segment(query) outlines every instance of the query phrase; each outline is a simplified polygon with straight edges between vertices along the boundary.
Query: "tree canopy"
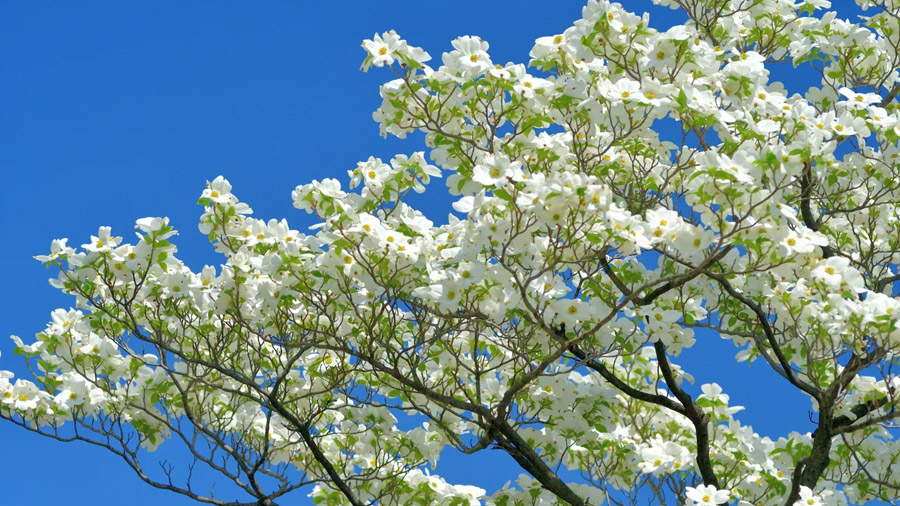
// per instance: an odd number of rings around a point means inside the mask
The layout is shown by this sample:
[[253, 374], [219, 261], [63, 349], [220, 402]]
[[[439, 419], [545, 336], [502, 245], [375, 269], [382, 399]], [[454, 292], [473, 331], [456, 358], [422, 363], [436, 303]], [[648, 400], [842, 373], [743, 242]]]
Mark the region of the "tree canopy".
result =
[[[290, 228], [286, 220], [258, 220], [221, 176], [202, 189], [200, 227], [225, 263], [194, 272], [176, 257], [173, 226], [163, 217], [138, 218], [131, 244], [105, 226], [77, 249], [61, 238], [39, 259], [58, 272], [51, 284], [75, 298], [75, 309], [59, 309], [31, 344], [13, 337], [32, 374], [26, 379], [0, 370], [0, 417], [51, 438], [91, 442], [119, 455], [146, 482], [212, 504], [289, 504], [298, 494], [327, 505], [564, 505], [635, 504], [844, 505], [899, 499], [896, 385], [899, 347], [900, 181], [900, 2], [857, 0], [867, 13], [858, 23], [839, 19], [826, 0], [656, 0], [687, 15], [688, 21], [663, 31], [616, 3], [591, 0], [571, 28], [536, 40], [528, 65], [492, 62], [487, 42], [473, 35], [456, 38], [435, 69], [428, 53], [389, 31], [364, 41], [363, 71], [377, 66], [395, 74], [380, 90], [383, 103], [374, 114], [384, 136], [423, 132], [428, 150], [361, 162], [344, 177], [298, 185], [290, 197], [318, 222], [308, 234]], [[762, 360], [781, 380], [780, 389], [801, 391], [812, 402], [814, 431], [773, 438], [755, 433], [716, 382], [699, 385], [675, 361], [683, 349], [701, 346], [708, 335], [733, 341], [736, 363]], [[434, 470], [446, 446], [467, 454], [500, 449], [522, 473], [516, 482], [494, 491], [445, 481]], [[191, 473], [151, 472], [152, 451], [162, 444], [182, 444], [192, 455], [184, 467], [205, 466], [239, 488], [242, 497], [224, 498], [191, 485]], [[408, 204], [410, 194], [448, 191], [456, 198], [446, 220], [437, 223]], [[784, 65], [810, 69], [818, 79], [802, 94], [770, 79], [771, 69]]]

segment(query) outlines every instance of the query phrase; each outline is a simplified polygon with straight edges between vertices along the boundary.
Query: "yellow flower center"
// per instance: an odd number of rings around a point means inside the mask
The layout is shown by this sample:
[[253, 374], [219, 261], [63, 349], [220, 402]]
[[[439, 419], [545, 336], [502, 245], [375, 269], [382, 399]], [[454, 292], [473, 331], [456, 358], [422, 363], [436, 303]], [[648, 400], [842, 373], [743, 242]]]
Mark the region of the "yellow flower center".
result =
[[479, 61], [479, 58], [477, 54], [472, 54], [471, 56], [470, 54], [469, 60], [474, 63]]
[[836, 272], [834, 268], [829, 266], [824, 269], [825, 272], [830, 275], [834, 275], [835, 273]]
[[563, 42], [564, 38], [562, 35], [556, 35], [553, 40], [554, 45], [555, 44], [559, 44]]
[[220, 196], [220, 194], [218, 191], [214, 190], [212, 190], [210, 194], [210, 195], [212, 198], [216, 198]]
[[378, 54], [380, 55], [384, 55], [388, 52], [387, 47], [383, 46], [378, 50]]

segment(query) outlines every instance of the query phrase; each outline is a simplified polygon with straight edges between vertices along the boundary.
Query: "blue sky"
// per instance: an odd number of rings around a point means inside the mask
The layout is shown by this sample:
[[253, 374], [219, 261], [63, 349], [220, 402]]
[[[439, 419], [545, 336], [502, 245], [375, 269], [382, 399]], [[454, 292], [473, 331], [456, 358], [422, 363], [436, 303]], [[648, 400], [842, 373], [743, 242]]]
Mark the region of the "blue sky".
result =
[[[0, 7], [4, 28], [0, 33], [0, 166], [5, 180], [0, 189], [4, 277], [0, 300], [0, 368], [23, 372], [6, 334], [19, 334], [27, 341], [44, 326], [52, 309], [74, 304], [46, 283], [49, 272], [31, 256], [47, 253], [52, 238], [69, 237], [72, 245], [81, 245], [101, 225], [111, 225], [115, 234], [130, 237], [135, 218], [166, 215], [181, 233], [176, 242], [182, 259], [195, 269], [222, 262], [196, 227], [201, 210], [195, 203], [205, 183], [221, 173], [231, 181], [239, 198], [251, 204], [259, 218], [287, 218], [295, 227], [306, 228], [309, 219], [291, 206], [290, 191], [298, 184], [325, 177], [346, 178], [346, 170], [372, 155], [384, 158], [426, 149], [420, 136], [382, 140], [370, 113], [379, 105], [378, 85], [393, 76], [382, 68], [360, 73], [362, 39], [391, 28], [438, 59], [453, 38], [471, 33], [490, 41], [492, 60], [525, 62], [534, 38], [561, 32], [578, 17], [583, 3], [576, 0], [535, 1], [461, 0], [434, 2], [381, 0], [365, 2], [149, 2], [139, 6], [114, 2], [5, 2]], [[32, 435], [9, 424], [0, 423], [0, 470], [3, 504], [119, 505], [125, 497], [131, 505], [195, 504], [187, 499], [146, 486], [114, 456], [82, 444], [62, 444]], [[679, 361], [701, 382], [719, 381], [735, 403], [749, 408], [742, 419], [767, 436], [812, 430], [807, 399], [778, 391], [786, 385], [760, 363], [750, 367], [733, 363], [733, 345], [710, 335], [701, 335], [696, 349], [686, 352]], [[505, 455], [490, 451], [473, 458], [447, 453], [437, 471], [455, 481], [495, 488], [520, 474]], [[419, 199], [424, 212], [441, 222], [449, 210], [448, 199]], [[670, 11], [652, 8], [651, 23], [664, 28], [676, 18]], [[308, 504], [302, 491], [291, 504]], [[650, 7], [649, 2], [633, 2], [635, 10]]]

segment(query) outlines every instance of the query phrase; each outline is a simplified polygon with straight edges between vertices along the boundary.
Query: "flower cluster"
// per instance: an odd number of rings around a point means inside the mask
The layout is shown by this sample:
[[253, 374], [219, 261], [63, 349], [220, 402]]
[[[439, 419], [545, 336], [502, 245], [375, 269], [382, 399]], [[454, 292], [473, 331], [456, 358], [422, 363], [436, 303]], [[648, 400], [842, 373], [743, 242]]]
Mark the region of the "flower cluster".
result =
[[[429, 151], [361, 161], [342, 178], [297, 185], [291, 196], [295, 207], [318, 219], [308, 234], [291, 228], [286, 220], [257, 219], [221, 176], [202, 189], [200, 228], [226, 260], [195, 272], [176, 257], [175, 231], [166, 218], [138, 219], [136, 243], [128, 243], [104, 226], [78, 250], [59, 238], [39, 260], [59, 271], [52, 285], [75, 297], [75, 309], [58, 309], [32, 344], [13, 337], [34, 375], [26, 380], [0, 370], [0, 415], [45, 431], [72, 421], [110, 438], [109, 418], [136, 436], [116, 441], [153, 449], [167, 439], [191, 443], [190, 433], [237, 461], [238, 474], [219, 468], [239, 485], [253, 481], [258, 468], [283, 480], [273, 491], [245, 488], [261, 505], [292, 487], [284, 469], [297, 470], [317, 504], [597, 504], [647, 485], [660, 500], [697, 505], [837, 505], [898, 498], [900, 448], [894, 439], [899, 379], [894, 368], [900, 340], [900, 299], [894, 294], [900, 260], [900, 116], [898, 112], [900, 7], [891, 2], [860, 2], [881, 11], [854, 24], [822, 10], [828, 1], [713, 2], [658, 0], [659, 4], [684, 9], [691, 21], [662, 31], [616, 2], [591, 0], [571, 28], [536, 40], [529, 65], [493, 62], [487, 40], [460, 36], [432, 69], [429, 55], [389, 31], [365, 41], [363, 68], [390, 66], [397, 78], [381, 86], [382, 103], [374, 115], [385, 136], [423, 132]], [[810, 397], [816, 428], [772, 440], [736, 419], [741, 410], [716, 382], [694, 386], [692, 376], [671, 360], [714, 333], [738, 346], [737, 362], [761, 360], [789, 387]], [[498, 447], [529, 474], [495, 492], [447, 482], [434, 472], [445, 446], [471, 453]], [[406, 202], [411, 193], [436, 192], [432, 181], [445, 175], [454, 213], [439, 224]], [[803, 96], [770, 79], [773, 66], [787, 60], [812, 66], [822, 78]], [[677, 121], [679, 136], [658, 126]]]

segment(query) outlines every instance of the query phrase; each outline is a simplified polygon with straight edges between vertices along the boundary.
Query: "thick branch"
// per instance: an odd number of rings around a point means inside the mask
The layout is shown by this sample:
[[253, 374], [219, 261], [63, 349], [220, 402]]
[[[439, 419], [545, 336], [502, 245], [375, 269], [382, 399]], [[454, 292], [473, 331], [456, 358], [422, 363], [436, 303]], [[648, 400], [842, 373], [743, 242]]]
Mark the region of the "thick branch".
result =
[[[812, 165], [812, 161], [807, 161], [804, 165], [800, 182], [801, 184], [801, 194], [800, 207], [801, 217], [805, 226], [814, 231], [819, 231], [820, 225], [819, 219], [814, 216], [811, 207], [813, 186]], [[822, 246], [823, 258], [828, 258], [835, 255], [835, 250], [828, 245]]]
[[657, 356], [657, 360], [668, 388], [684, 407], [686, 416], [690, 419], [694, 426], [697, 443], [697, 465], [705, 485], [711, 485], [719, 489], [720, 485], [711, 464], [709, 440], [709, 416], [696, 405], [690, 395], [685, 392], [678, 384], [667, 358], [665, 345], [660, 341], [655, 341], [654, 346]]
[[486, 407], [462, 400], [434, 391], [411, 376], [400, 371], [395, 367], [388, 367], [381, 360], [354, 349], [348, 349], [344, 351], [362, 360], [377, 371], [386, 374], [403, 386], [438, 403], [447, 405], [476, 414], [484, 420], [483, 428], [489, 432], [488, 439], [495, 439], [500, 446], [508, 450], [512, 458], [547, 490], [574, 506], [588, 506], [586, 502], [553, 472], [536, 452], [500, 414], [496, 414]]
[[599, 262], [604, 271], [614, 284], [626, 297], [630, 297], [635, 305], [642, 306], [649, 305], [660, 296], [673, 289], [681, 286], [702, 274], [707, 267], [715, 262], [722, 259], [733, 247], [729, 245], [707, 257], [696, 267], [654, 289], [642, 297], [635, 297], [631, 289], [626, 286], [616, 274], [606, 258], [606, 247], [601, 253]]
[[318, 445], [310, 433], [308, 426], [302, 425], [294, 427], [300, 435], [318, 463], [322, 465], [331, 480], [353, 506], [365, 506], [365, 503], [358, 499], [353, 491], [328, 459], [322, 452]]
[[894, 85], [894, 86], [878, 105], [878, 107], [884, 108], [896, 98], [900, 92], [900, 83]]
[[585, 352], [577, 347], [573, 347], [569, 350], [573, 355], [580, 359], [586, 366], [599, 374], [608, 382], [628, 396], [641, 401], [665, 407], [680, 414], [687, 416], [684, 408], [679, 404], [668, 397], [657, 394], [653, 394], [636, 389], [619, 378], [601, 362], [588, 356]]
[[565, 501], [572, 506], [589, 506], [586, 502], [579, 496], [549, 468], [543, 460], [506, 420], [493, 419], [493, 428], [508, 442], [511, 448], [506, 448], [508, 452], [517, 463], [534, 477], [546, 489]]
[[870, 413], [875, 411], [887, 405], [890, 401], [888, 396], [886, 396], [881, 398], [858, 404], [850, 410], [854, 417], [854, 419], [846, 415], [841, 415], [833, 419], [833, 427], [836, 429], [847, 426], [861, 419]]

